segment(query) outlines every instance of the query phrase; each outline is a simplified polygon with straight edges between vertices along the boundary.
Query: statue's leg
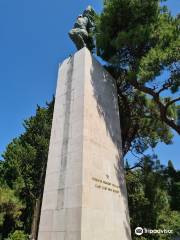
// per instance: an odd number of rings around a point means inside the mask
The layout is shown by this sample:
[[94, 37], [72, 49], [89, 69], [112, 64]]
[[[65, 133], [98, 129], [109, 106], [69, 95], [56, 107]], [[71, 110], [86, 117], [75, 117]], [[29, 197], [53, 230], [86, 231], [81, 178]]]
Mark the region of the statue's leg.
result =
[[87, 43], [86, 45], [88, 37], [88, 32], [84, 29], [82, 29], [81, 32], [81, 36], [83, 47], [86, 47]]
[[84, 40], [82, 35], [80, 34], [82, 33], [78, 33], [78, 42], [77, 43], [78, 47], [76, 48], [80, 49], [86, 46], [86, 44]]
[[78, 50], [79, 50], [84, 47], [86, 47], [86, 40], [88, 36], [88, 34], [86, 30], [77, 28], [72, 29], [69, 33], [69, 35], [72, 40], [76, 46]]
[[79, 29], [72, 29], [69, 33], [69, 35], [72, 40], [76, 46], [76, 47], [78, 50], [82, 48], [82, 43], [83, 45], [81, 37], [79, 33]]

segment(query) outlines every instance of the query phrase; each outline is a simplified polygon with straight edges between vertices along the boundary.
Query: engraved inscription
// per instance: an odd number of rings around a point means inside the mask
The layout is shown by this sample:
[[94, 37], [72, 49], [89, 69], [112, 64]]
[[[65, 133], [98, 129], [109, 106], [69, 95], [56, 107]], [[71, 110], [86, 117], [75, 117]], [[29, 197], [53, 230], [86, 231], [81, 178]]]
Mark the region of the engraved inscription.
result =
[[120, 186], [116, 186], [118, 185], [112, 183], [108, 181], [102, 180], [104, 179], [99, 179], [95, 177], [92, 177], [92, 179], [95, 183], [96, 182], [94, 186], [99, 189], [103, 189], [101, 190], [112, 192], [117, 194], [121, 191], [118, 190], [120, 190]]

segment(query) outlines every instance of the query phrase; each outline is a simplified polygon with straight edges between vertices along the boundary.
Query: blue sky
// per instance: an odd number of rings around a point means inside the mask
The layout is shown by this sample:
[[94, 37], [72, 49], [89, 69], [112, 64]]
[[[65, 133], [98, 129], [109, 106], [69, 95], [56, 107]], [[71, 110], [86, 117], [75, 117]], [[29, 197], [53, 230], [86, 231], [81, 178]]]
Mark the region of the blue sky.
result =
[[[55, 91], [58, 67], [58, 64], [75, 51], [75, 47], [69, 38], [67, 34], [71, 28], [77, 15], [82, 12], [86, 6], [90, 4], [99, 12], [102, 8], [102, 0], [68, 0], [64, 1], [58, 0], [19, 0], [15, 1], [11, 0], [0, 0], [0, 29], [1, 33], [0, 42], [0, 107], [1, 111], [0, 124], [0, 155], [4, 151], [7, 144], [15, 137], [23, 132], [22, 121], [34, 114], [37, 104], [43, 106], [46, 101], [50, 100]], [[180, 137], [176, 135], [174, 139], [174, 144], [170, 146], [166, 146], [162, 144], [156, 149], [162, 162], [165, 163], [170, 159], [172, 159], [176, 168], [180, 168], [179, 150], [180, 146]], [[177, 13], [180, 7], [179, 0], [170, 0], [166, 3], [170, 8], [173, 14]]]

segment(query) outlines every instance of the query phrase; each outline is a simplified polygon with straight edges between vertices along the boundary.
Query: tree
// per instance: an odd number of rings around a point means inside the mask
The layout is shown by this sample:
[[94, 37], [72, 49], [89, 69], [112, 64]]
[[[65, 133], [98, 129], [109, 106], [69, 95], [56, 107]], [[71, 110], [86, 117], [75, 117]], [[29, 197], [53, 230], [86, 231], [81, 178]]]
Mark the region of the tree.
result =
[[[127, 169], [126, 174], [126, 180], [128, 193], [128, 197], [130, 216], [132, 235], [133, 240], [140, 239], [134, 233], [134, 229], [139, 226], [149, 229], [168, 229], [173, 230], [175, 236], [180, 235], [180, 212], [176, 210], [171, 207], [171, 200], [175, 201], [178, 205], [178, 200], [174, 197], [173, 193], [168, 191], [168, 180], [170, 176], [167, 173], [168, 167], [166, 168], [160, 164], [160, 161], [153, 159], [149, 156], [150, 157], [144, 157], [141, 162], [142, 163], [141, 167], [135, 170], [131, 170]], [[163, 234], [165, 235], [157, 234], [145, 234], [142, 239], [151, 240], [171, 240], [173, 236], [170, 234]]]
[[28, 240], [29, 238], [27, 234], [26, 234], [22, 231], [18, 231], [16, 230], [15, 232], [9, 235], [7, 239], [4, 240]]
[[20, 217], [24, 208], [23, 204], [15, 194], [15, 191], [10, 189], [6, 186], [2, 186], [4, 187], [0, 187], [0, 231], [2, 238], [7, 237], [8, 233], [16, 228], [20, 227], [22, 223], [20, 220]]
[[109, 72], [114, 76], [117, 85], [121, 124], [124, 156], [130, 150], [140, 153], [144, 152], [148, 147], [155, 147], [158, 142], [162, 141], [168, 144], [171, 142], [173, 136], [171, 130], [172, 128], [180, 135], [180, 126], [177, 122], [177, 103], [180, 99], [178, 95], [180, 84], [180, 63], [179, 65], [180, 53], [179, 49], [180, 45], [179, 37], [180, 35], [180, 17], [172, 17], [167, 8], [160, 5], [161, 0], [104, 0], [104, 8], [98, 19], [97, 24], [96, 34], [97, 52], [100, 57], [107, 62], [106, 67]]
[[36, 238], [38, 227], [43, 189], [44, 184], [49, 144], [54, 102], [54, 98], [51, 103], [47, 103], [47, 107], [41, 107], [37, 106], [36, 115], [24, 121], [24, 125], [25, 131], [20, 137], [15, 139], [8, 145], [6, 150], [3, 156], [3, 161], [0, 162], [0, 174], [1, 178], [9, 188], [14, 190], [21, 201], [24, 203], [25, 207], [22, 212], [21, 216], [21, 220], [24, 224], [22, 228], [27, 234], [31, 233], [32, 237]]
[[174, 166], [173, 165], [172, 161], [168, 161], [168, 166], [165, 173], [166, 176], [165, 176], [168, 182], [168, 192], [171, 197], [171, 202], [170, 200], [171, 208], [176, 211], [180, 211], [180, 204], [179, 206], [180, 198], [180, 171], [175, 170]]

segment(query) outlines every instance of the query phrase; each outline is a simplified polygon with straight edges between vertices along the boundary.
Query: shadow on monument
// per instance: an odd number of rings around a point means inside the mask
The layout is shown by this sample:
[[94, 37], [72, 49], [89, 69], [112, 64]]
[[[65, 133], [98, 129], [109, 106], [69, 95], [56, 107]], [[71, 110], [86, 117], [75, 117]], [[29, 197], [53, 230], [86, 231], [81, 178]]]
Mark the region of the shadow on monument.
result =
[[[127, 239], [131, 239], [131, 234], [130, 229], [127, 196], [126, 186], [124, 174], [124, 167], [122, 155], [122, 149], [121, 136], [116, 136], [119, 131], [121, 135], [120, 124], [120, 119], [118, 122], [119, 116], [119, 112], [117, 100], [117, 92], [115, 80], [114, 80], [106, 70], [104, 72], [100, 71], [98, 72], [94, 70], [99, 68], [98, 67], [102, 65], [93, 57], [92, 60], [92, 66], [96, 66], [91, 68], [91, 78], [94, 94], [96, 100], [98, 113], [104, 120], [106, 127], [107, 133], [111, 138], [118, 151], [118, 153], [116, 157], [118, 165], [114, 166], [116, 173], [117, 178], [119, 183], [121, 196], [123, 197], [123, 200], [126, 211], [125, 214], [125, 220], [123, 223]], [[107, 93], [106, 88], [108, 88], [111, 90]], [[107, 94], [106, 100], [104, 100], [104, 95]], [[107, 81], [111, 77], [112, 81]], [[112, 105], [109, 103], [113, 103]], [[112, 82], [113, 81], [113, 85]]]

